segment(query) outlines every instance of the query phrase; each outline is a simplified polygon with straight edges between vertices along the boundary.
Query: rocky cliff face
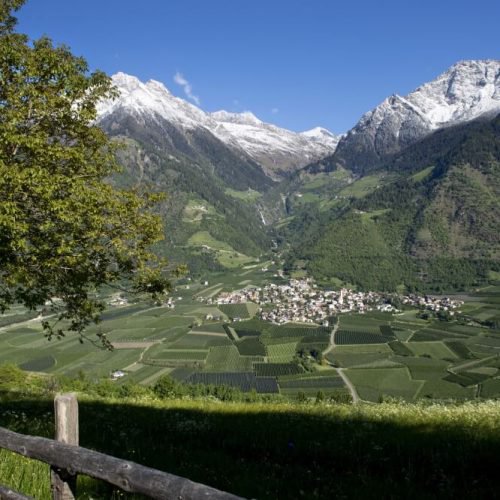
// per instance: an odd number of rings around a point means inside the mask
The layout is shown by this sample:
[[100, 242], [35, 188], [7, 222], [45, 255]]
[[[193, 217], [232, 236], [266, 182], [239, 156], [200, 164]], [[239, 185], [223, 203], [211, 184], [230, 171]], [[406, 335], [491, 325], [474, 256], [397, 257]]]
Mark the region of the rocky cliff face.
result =
[[471, 121], [483, 115], [487, 116], [500, 111], [500, 61], [485, 60], [483, 61], [465, 61], [457, 63], [433, 81], [423, 85], [405, 97], [394, 95], [384, 100], [379, 106], [365, 114], [354, 128], [350, 130], [340, 142], [335, 153], [328, 163], [341, 165], [361, 173], [372, 168], [383, 158], [397, 152], [439, 128]]

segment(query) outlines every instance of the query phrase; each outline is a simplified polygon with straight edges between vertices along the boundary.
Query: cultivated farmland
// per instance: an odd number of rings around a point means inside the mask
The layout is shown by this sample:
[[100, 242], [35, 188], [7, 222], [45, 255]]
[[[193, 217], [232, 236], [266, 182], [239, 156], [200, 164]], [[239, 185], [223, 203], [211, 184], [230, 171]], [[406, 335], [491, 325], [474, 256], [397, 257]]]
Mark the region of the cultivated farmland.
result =
[[[192, 282], [178, 287], [173, 295], [171, 304], [159, 306], [145, 299], [137, 302], [108, 308], [100, 324], [90, 327], [86, 335], [91, 338], [97, 333], [105, 335], [117, 348], [112, 352], [100, 349], [89, 342], [82, 344], [72, 335], [50, 342], [43, 336], [39, 319], [18, 307], [0, 319], [0, 363], [13, 363], [28, 371], [109, 379], [114, 371], [121, 370], [125, 375], [112, 383], [119, 385], [128, 380], [151, 385], [162, 375], [169, 374], [178, 380], [221, 380], [222, 374], [252, 374], [250, 386], [241, 382], [247, 375], [239, 378], [238, 387], [249, 387], [266, 393], [266, 384], [277, 383], [282, 394], [294, 398], [302, 393], [315, 398], [318, 391], [328, 395], [346, 394], [345, 386], [332, 367], [344, 370], [342, 374], [353, 383], [362, 400], [377, 401], [388, 396], [409, 399], [469, 399], [477, 397], [500, 397], [500, 331], [494, 327], [500, 291], [482, 292], [481, 299], [465, 304], [466, 319], [445, 321], [419, 318], [416, 309], [395, 313], [339, 314], [334, 344], [330, 345], [332, 328], [302, 323], [273, 324], [255, 317], [256, 304], [228, 304], [202, 303], [222, 291], [230, 291], [239, 286], [261, 286], [267, 278], [258, 265], [254, 264], [230, 274], [218, 274], [208, 279], [209, 285]], [[240, 321], [229, 322], [229, 317], [238, 317]], [[219, 315], [217, 321], [208, 318]]]

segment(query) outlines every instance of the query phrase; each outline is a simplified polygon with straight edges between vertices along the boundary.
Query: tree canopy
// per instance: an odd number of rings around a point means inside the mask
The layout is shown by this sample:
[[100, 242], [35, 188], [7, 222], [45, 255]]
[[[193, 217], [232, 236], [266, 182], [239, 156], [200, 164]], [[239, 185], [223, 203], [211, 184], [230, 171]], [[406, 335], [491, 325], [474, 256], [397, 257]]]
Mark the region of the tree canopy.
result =
[[55, 319], [43, 323], [49, 335], [63, 335], [65, 329], [81, 333], [91, 321], [97, 321], [104, 306], [95, 293], [100, 286], [125, 281], [132, 283], [132, 290], [162, 294], [169, 286], [163, 270], [166, 263], [158, 259], [150, 249], [152, 244], [163, 238], [161, 219], [150, 211], [160, 196], [112, 187], [107, 180], [119, 167], [116, 161], [116, 146], [95, 123], [97, 103], [102, 99], [114, 97], [114, 92], [110, 78], [100, 71], [90, 73], [86, 61], [73, 55], [66, 46], [55, 46], [50, 39], [45, 37], [32, 42], [24, 35], [15, 32], [16, 23], [13, 12], [22, 6], [25, 0], [2, 0], [0, 7], [0, 309], [3, 313], [13, 303], [21, 303], [30, 309], [50, 308]]

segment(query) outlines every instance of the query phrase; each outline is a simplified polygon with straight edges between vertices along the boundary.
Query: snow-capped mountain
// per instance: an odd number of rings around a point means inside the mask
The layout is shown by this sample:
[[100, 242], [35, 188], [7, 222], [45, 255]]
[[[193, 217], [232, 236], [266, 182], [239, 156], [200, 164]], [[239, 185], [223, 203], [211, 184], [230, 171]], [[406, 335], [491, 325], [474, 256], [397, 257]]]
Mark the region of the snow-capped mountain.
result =
[[364, 115], [355, 127], [340, 141], [332, 162], [341, 164], [355, 170], [369, 169], [385, 156], [396, 152], [439, 128], [466, 122], [487, 114], [500, 112], [500, 61], [494, 60], [461, 61], [432, 81], [421, 86], [405, 97], [394, 95], [386, 99], [378, 106]]
[[186, 129], [204, 126], [210, 128], [211, 126], [209, 117], [200, 109], [184, 100], [176, 97], [160, 82], [153, 80], [143, 83], [136, 77], [119, 72], [112, 77], [113, 83], [121, 95], [115, 100], [102, 101], [98, 106], [98, 115], [100, 120], [119, 110], [123, 110], [137, 116], [142, 115], [155, 115], [164, 119], [175, 125]]
[[340, 138], [325, 129], [318, 127], [309, 131], [297, 133], [263, 122], [250, 112], [238, 113], [231, 113], [224, 111], [218, 111], [210, 115], [219, 124], [213, 131], [220, 139], [227, 143], [235, 142], [258, 163], [262, 165], [270, 174], [277, 174], [295, 170], [333, 153]]
[[154, 81], [143, 83], [134, 77], [120, 73], [113, 77], [113, 81], [120, 94], [117, 99], [101, 102], [98, 107], [98, 123], [110, 135], [128, 138], [144, 156], [156, 158], [151, 164], [161, 171], [167, 171], [173, 163], [197, 168], [200, 173], [199, 178], [192, 178], [193, 183], [199, 182], [204, 173], [214, 175], [229, 187], [238, 190], [254, 189], [264, 190], [273, 184], [272, 180], [257, 163], [236, 144], [231, 146], [220, 140], [211, 130], [218, 125], [205, 112], [185, 101], [172, 95], [161, 83]]
[[[219, 140], [235, 154], [259, 164], [270, 177], [277, 178], [282, 173], [300, 168], [310, 163], [333, 153], [338, 142], [339, 138], [325, 129], [317, 128], [307, 132], [297, 133], [262, 122], [250, 112], [240, 113], [231, 113], [224, 111], [208, 113], [182, 99], [172, 95], [162, 83], [152, 80], [144, 83], [135, 77], [122, 73], [118, 73], [111, 77], [120, 94], [116, 100], [102, 101], [98, 107], [99, 121], [115, 128], [128, 119], [133, 118], [138, 124], [154, 123], [164, 131], [165, 142], [170, 144], [171, 154], [176, 157], [176, 143], [187, 142], [192, 149], [194, 143], [189, 138], [194, 132], [210, 136], [209, 141]], [[186, 148], [182, 147], [182, 152], [186, 153]], [[181, 135], [187, 141], [181, 141]]]

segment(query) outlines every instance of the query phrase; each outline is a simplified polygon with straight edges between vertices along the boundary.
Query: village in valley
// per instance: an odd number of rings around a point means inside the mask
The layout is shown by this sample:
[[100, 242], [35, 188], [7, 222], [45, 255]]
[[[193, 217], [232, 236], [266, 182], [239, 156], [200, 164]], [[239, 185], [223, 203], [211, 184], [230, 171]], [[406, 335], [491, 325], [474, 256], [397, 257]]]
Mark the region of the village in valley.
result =
[[[435, 313], [441, 311], [453, 316], [456, 309], [461, 306], [464, 302], [446, 297], [419, 296], [415, 294], [407, 295], [390, 294], [370, 291], [365, 292], [342, 288], [338, 290], [322, 290], [310, 277], [301, 279], [290, 279], [287, 284], [280, 284], [270, 283], [262, 287], [247, 287], [241, 290], [221, 293], [215, 298], [198, 298], [206, 304], [237, 304], [253, 302], [259, 305], [258, 315], [261, 319], [278, 324], [282, 324], [290, 322], [313, 323], [329, 327], [330, 317], [340, 313], [357, 313], [361, 314], [371, 311], [398, 313], [401, 306], [409, 306], [430, 311]], [[240, 321], [239, 317], [233, 317], [232, 321]]]

